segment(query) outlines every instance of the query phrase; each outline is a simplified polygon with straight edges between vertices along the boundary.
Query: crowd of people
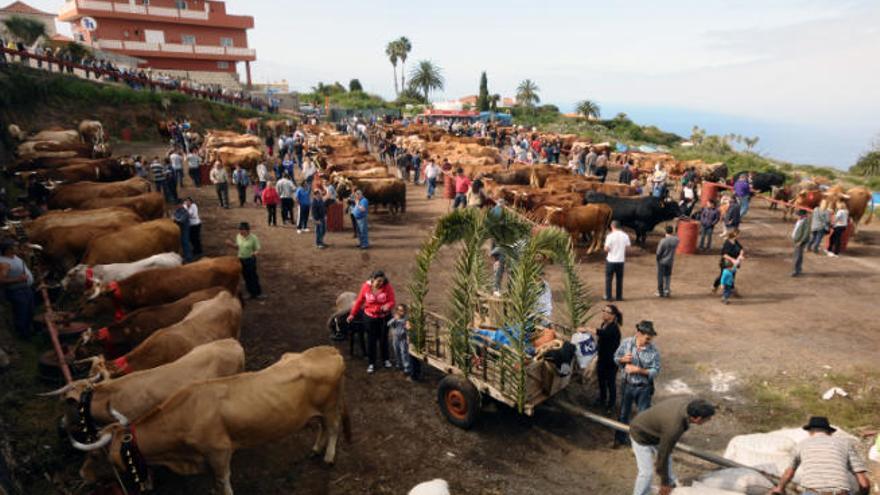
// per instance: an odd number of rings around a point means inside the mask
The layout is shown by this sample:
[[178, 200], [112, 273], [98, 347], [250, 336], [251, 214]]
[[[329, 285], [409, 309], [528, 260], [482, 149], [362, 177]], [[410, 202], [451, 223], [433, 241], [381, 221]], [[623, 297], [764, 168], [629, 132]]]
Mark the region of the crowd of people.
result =
[[134, 89], [154, 91], [158, 90], [177, 91], [215, 101], [220, 101], [262, 111], [273, 113], [278, 111], [278, 101], [255, 96], [245, 91], [216, 84], [201, 83], [190, 78], [175, 76], [148, 68], [129, 67], [91, 55], [79, 56], [77, 51], [66, 50], [63, 45], [39, 43], [30, 48], [22, 42], [0, 38], [0, 65], [15, 61], [30, 66], [32, 59], [36, 68], [42, 69], [45, 62], [47, 70], [51, 72], [54, 66], [58, 73], [76, 74], [75, 69], [83, 71], [84, 78], [113, 83], [122, 83]]

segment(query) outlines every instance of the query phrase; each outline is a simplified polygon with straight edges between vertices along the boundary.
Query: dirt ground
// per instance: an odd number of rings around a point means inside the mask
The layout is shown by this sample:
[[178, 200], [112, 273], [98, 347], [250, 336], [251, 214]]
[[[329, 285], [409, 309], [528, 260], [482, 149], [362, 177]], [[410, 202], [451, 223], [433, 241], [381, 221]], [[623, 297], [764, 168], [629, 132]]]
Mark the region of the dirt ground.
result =
[[[663, 360], [656, 400], [688, 389], [722, 405], [717, 419], [685, 435], [687, 444], [721, 452], [730, 436], [755, 430], [740, 420], [752, 405], [739, 392], [747, 380], [772, 380], [783, 375], [808, 378], [829, 368], [841, 372], [875, 368], [880, 340], [875, 305], [880, 267], [880, 232], [876, 224], [863, 229], [845, 256], [836, 259], [807, 254], [804, 277], [791, 279], [790, 225], [758, 199], [744, 222], [742, 239], [748, 257], [736, 280], [741, 296], [725, 307], [710, 290], [718, 265], [719, 238], [711, 254], [677, 257], [670, 299], [657, 299], [653, 251], [660, 234], [650, 236], [647, 250], [635, 248], [627, 257], [623, 309], [625, 337], [633, 334], [636, 321], [653, 319]], [[465, 432], [447, 423], [438, 410], [436, 395], [440, 374], [429, 373], [418, 383], [407, 382], [400, 373], [384, 369], [368, 376], [364, 357], [349, 358], [347, 342], [339, 348], [347, 358], [346, 397], [353, 423], [353, 443], [340, 443], [336, 465], [328, 468], [309, 456], [314, 428], [256, 449], [234, 455], [232, 484], [237, 493], [366, 494], [403, 494], [416, 483], [440, 477], [449, 481], [455, 494], [505, 494], [628, 493], [636, 469], [629, 449], [611, 450], [611, 433], [598, 425], [560, 413], [551, 404], [527, 418], [503, 406], [489, 404], [475, 428]], [[267, 227], [264, 209], [253, 206], [220, 210], [212, 187], [184, 189], [200, 205], [207, 256], [231, 253], [222, 243], [234, 236], [239, 221], [249, 221], [263, 244], [258, 269], [268, 300], [246, 303], [241, 337], [250, 370], [271, 365], [281, 354], [328, 343], [326, 324], [338, 292], [355, 291], [373, 269], [385, 269], [402, 302], [408, 301], [407, 287], [416, 251], [448, 204], [445, 199], [426, 200], [422, 187], [409, 187], [406, 215], [396, 220], [383, 213], [370, 216], [371, 250], [357, 250], [347, 218], [344, 232], [327, 234], [328, 250], [315, 250], [313, 232], [298, 234], [291, 226]], [[160, 469], [156, 475], [158, 494], [205, 493], [211, 485], [208, 476], [181, 477]], [[440, 311], [455, 249], [447, 249], [435, 266], [429, 298]], [[597, 297], [602, 294], [604, 269], [601, 256], [581, 258], [583, 278]], [[594, 392], [575, 383], [564, 395], [574, 402], [589, 407]], [[693, 476], [708, 468], [688, 458], [676, 456], [680, 473]], [[561, 288], [559, 272], [550, 271], [550, 285]]]

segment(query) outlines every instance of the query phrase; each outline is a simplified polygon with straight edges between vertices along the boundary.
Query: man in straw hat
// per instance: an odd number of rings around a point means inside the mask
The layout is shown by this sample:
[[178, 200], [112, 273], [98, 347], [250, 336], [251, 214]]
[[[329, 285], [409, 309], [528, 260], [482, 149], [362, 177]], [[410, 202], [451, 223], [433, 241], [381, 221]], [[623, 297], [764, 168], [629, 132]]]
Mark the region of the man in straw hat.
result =
[[[812, 417], [803, 429], [809, 432], [810, 436], [798, 444], [790, 465], [783, 474], [778, 485], [771, 490], [771, 494], [784, 494], [786, 485], [793, 479], [796, 471], [800, 471], [800, 484], [805, 490], [804, 494], [819, 495], [841, 495], [868, 494], [870, 490], [870, 483], [866, 474], [867, 470], [865, 462], [856, 450], [855, 440], [841, 436], [832, 436], [836, 429], [831, 426], [827, 417]], [[858, 491], [852, 491], [851, 480], [853, 474], [858, 484]]]

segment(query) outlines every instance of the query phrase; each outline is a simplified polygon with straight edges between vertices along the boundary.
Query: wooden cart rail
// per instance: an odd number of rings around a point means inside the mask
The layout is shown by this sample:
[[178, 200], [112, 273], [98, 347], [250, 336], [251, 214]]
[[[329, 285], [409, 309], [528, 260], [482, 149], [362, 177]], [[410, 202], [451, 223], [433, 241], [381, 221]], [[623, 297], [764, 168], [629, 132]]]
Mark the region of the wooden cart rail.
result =
[[[500, 348], [493, 347], [493, 343], [478, 334], [473, 334], [472, 338], [475, 342], [484, 341], [485, 345], [479, 346], [479, 351], [474, 355], [472, 368], [467, 377], [480, 393], [488, 396], [511, 407], [517, 407], [517, 391], [516, 374], [511, 372], [510, 367], [526, 366], [526, 394], [523, 412], [529, 416], [533, 414], [534, 408], [567, 386], [571, 376], [559, 377], [553, 366], [541, 360], [529, 358], [520, 363], [511, 349], [505, 346]], [[413, 357], [444, 373], [464, 376], [464, 372], [453, 363], [451, 350], [449, 344], [449, 320], [434, 312], [426, 311], [425, 332], [425, 353], [420, 353], [411, 348], [410, 352]]]

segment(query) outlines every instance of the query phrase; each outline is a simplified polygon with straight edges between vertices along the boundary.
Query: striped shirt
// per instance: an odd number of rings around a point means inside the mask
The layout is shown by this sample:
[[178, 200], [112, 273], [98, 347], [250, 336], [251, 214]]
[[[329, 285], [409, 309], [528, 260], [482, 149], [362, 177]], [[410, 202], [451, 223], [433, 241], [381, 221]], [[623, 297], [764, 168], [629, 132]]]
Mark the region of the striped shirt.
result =
[[816, 434], [798, 444], [790, 466], [799, 472], [801, 486], [814, 491], [824, 491], [833, 492], [850, 490], [850, 483], [849, 472], [855, 473], [867, 471], [865, 463], [856, 450], [854, 441], [844, 438], [821, 434]]

